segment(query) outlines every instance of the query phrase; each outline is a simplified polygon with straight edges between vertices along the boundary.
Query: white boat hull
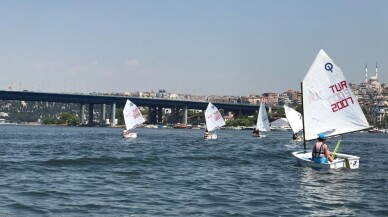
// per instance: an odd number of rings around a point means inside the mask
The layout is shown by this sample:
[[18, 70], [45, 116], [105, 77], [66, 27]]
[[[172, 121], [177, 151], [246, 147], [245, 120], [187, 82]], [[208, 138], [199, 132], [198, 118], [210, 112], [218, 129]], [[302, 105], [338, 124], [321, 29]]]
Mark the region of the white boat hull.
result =
[[307, 167], [319, 168], [330, 169], [346, 168], [349, 169], [358, 169], [359, 167], [359, 159], [361, 159], [357, 156], [350, 155], [337, 153], [336, 158], [333, 162], [329, 163], [315, 163], [315, 162], [311, 160], [312, 156], [311, 152], [304, 153], [304, 151], [297, 151], [292, 153], [298, 164]]
[[126, 138], [137, 138], [137, 133], [135, 132], [130, 132], [132, 133], [123, 134], [123, 137]]
[[252, 134], [252, 137], [266, 137], [266, 135], [262, 134]]
[[203, 138], [207, 139], [217, 139], [217, 134], [209, 134], [209, 135]]

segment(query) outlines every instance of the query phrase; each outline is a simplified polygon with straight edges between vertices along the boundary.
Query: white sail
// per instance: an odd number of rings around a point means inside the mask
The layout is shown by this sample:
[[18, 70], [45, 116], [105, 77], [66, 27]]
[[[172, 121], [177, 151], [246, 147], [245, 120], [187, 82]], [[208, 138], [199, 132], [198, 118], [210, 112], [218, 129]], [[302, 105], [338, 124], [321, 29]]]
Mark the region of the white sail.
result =
[[260, 131], [270, 131], [270, 127], [268, 117], [265, 106], [264, 102], [261, 102], [259, 111], [257, 121], [256, 129], [258, 129]]
[[221, 114], [217, 108], [211, 103], [209, 103], [205, 112], [205, 118], [208, 131], [212, 131], [221, 127], [225, 125], [225, 122]]
[[327, 136], [332, 136], [362, 130], [370, 127], [364, 115], [358, 102], [344, 76], [342, 71], [324, 51], [320, 50], [317, 56], [305, 77], [302, 84], [303, 93], [303, 108], [305, 135], [306, 140], [316, 139], [318, 134], [323, 133]]
[[285, 105], [284, 106], [285, 114], [288, 121], [294, 133], [297, 133], [304, 128], [303, 127], [302, 117], [301, 113], [300, 113], [293, 109]]
[[135, 128], [137, 125], [142, 124], [145, 120], [142, 115], [138, 107], [133, 103], [129, 100], [127, 100], [123, 112], [126, 128], [128, 130]]

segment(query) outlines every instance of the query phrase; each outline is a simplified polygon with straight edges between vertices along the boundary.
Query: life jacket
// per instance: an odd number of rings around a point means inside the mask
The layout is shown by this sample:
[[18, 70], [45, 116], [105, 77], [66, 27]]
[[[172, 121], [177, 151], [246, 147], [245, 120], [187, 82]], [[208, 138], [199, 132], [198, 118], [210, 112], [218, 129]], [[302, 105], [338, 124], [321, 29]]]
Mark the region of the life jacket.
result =
[[[325, 155], [324, 148], [324, 144], [325, 146], [324, 142], [317, 142], [314, 147], [313, 149], [312, 156], [314, 158], [326, 157]], [[318, 143], [321, 143], [319, 150], [317, 150], [317, 147]]]

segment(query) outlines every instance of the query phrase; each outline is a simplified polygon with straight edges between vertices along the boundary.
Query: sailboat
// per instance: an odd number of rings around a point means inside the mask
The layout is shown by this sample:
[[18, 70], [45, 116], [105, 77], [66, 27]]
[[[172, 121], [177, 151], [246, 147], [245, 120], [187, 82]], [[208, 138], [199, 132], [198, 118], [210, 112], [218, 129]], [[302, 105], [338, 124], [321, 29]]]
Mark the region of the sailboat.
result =
[[126, 138], [137, 138], [137, 133], [133, 131], [138, 125], [142, 124], [145, 120], [142, 115], [138, 107], [133, 103], [129, 100], [127, 99], [123, 112], [124, 119], [126, 128], [123, 132], [123, 137]]
[[221, 114], [217, 108], [211, 103], [209, 103], [205, 112], [206, 129], [204, 137], [206, 139], [216, 139], [217, 137], [217, 135], [215, 131], [216, 130], [225, 125], [225, 122]]
[[[299, 131], [301, 131], [303, 128], [302, 117], [301, 113], [297, 112], [296, 110], [284, 105], [285, 114], [287, 119], [294, 134], [295, 135], [297, 135]], [[299, 138], [294, 138], [294, 141], [302, 141], [302, 137], [297, 137]]]
[[261, 132], [271, 131], [270, 130], [270, 128], [269, 121], [265, 106], [264, 102], [262, 101], [260, 104], [260, 106], [257, 121], [256, 128], [254, 128], [260, 132], [260, 133], [253, 133], [252, 136], [255, 137], [266, 137], [266, 135], [261, 133]]
[[332, 163], [315, 163], [312, 159], [312, 155], [311, 150], [306, 154], [306, 141], [317, 139], [319, 134], [323, 134], [327, 137], [331, 137], [363, 130], [370, 128], [368, 123], [354, 94], [346, 80], [342, 71], [324, 51], [320, 50], [317, 56], [305, 77], [301, 85], [302, 91], [302, 95], [303, 113], [302, 113], [304, 137], [304, 151], [297, 151], [292, 153], [298, 163], [304, 166], [332, 169], [341, 168], [355, 169], [359, 168], [359, 157], [351, 155], [336, 153], [336, 157]]

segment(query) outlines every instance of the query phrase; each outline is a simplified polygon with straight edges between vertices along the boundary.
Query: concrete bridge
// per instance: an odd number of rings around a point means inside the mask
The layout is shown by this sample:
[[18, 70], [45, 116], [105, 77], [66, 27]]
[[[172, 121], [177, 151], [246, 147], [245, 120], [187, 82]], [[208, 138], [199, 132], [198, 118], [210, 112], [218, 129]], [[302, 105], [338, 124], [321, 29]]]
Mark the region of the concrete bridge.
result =
[[[0, 100], [36, 101], [49, 102], [74, 103], [80, 104], [80, 110], [81, 124], [84, 124], [85, 116], [85, 106], [88, 105], [89, 109], [88, 125], [92, 126], [94, 118], [93, 115], [94, 105], [101, 105], [101, 123], [104, 124], [106, 117], [106, 105], [111, 106], [111, 126], [115, 126], [115, 114], [117, 105], [124, 106], [128, 98], [130, 100], [138, 106], [143, 107], [149, 107], [149, 122], [153, 123], [162, 122], [162, 108], [170, 108], [173, 118], [181, 109], [183, 114], [183, 120], [178, 122], [187, 124], [187, 109], [206, 110], [208, 103], [207, 101], [199, 101], [179, 100], [152, 98], [142, 98], [122, 96], [100, 95], [78, 94], [54, 93], [23, 91], [0, 91]], [[259, 109], [259, 105], [222, 103], [213, 103], [218, 109], [222, 109], [226, 112], [240, 113], [252, 115]]]

